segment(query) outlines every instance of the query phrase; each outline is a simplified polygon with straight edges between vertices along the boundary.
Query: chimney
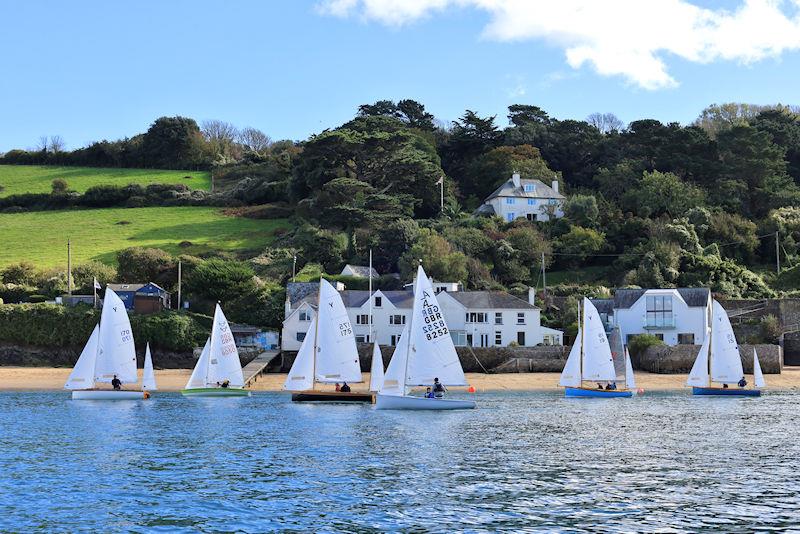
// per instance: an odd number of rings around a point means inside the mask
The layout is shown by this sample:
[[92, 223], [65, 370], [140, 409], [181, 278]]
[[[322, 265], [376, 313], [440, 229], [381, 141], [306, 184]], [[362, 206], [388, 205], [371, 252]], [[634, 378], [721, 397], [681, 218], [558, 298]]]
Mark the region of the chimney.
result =
[[513, 185], [517, 188], [521, 186], [521, 178], [519, 173], [515, 171], [512, 175], [512, 179]]
[[535, 303], [536, 289], [532, 287], [528, 287], [528, 298], [529, 304], [534, 305], [535, 307]]
[[559, 193], [559, 184], [557, 180], [553, 180], [552, 183], [552, 189], [557, 193]]

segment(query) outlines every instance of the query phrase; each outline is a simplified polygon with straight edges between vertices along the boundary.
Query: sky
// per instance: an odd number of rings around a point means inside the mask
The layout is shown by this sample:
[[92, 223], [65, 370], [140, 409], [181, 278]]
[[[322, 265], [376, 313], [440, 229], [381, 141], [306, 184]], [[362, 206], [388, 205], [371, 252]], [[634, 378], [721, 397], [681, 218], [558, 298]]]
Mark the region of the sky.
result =
[[800, 0], [556, 0], [238, 0], [140, 0], [136, 2], [29, 0], [0, 3], [0, 151], [35, 147], [40, 136], [60, 135], [71, 150], [102, 139], [112, 140], [141, 133], [159, 116], [184, 115], [198, 120], [218, 119], [263, 130], [274, 139], [299, 140], [352, 119], [359, 105], [382, 99], [416, 98], [441, 121], [455, 121], [467, 108], [483, 115], [496, 115], [498, 124], [504, 127], [509, 104], [535, 104], [557, 118], [583, 119], [593, 112], [612, 112], [625, 122], [645, 118], [689, 123], [709, 104], [727, 102], [800, 104]]

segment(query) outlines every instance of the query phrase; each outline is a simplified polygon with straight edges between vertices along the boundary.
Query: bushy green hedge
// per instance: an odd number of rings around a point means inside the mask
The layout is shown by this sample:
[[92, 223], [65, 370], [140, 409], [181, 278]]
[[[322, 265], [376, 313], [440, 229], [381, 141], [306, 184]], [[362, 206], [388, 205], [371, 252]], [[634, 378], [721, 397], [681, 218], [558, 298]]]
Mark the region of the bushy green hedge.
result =
[[[84, 306], [72, 308], [50, 304], [22, 304], [20, 305], [0, 305], [0, 342], [51, 347], [78, 347], [84, 345], [100, 317], [100, 312]], [[173, 312], [163, 312], [158, 314], [144, 315], [131, 314], [131, 320], [134, 337], [140, 346], [149, 341], [152, 347], [181, 352], [188, 351], [201, 344], [208, 334], [208, 330], [192, 315]]]
[[648, 348], [652, 346], [657, 346], [664, 345], [663, 341], [662, 341], [654, 335], [650, 334], [643, 334], [632, 337], [628, 343], [628, 347], [630, 354], [633, 358], [637, 358]]

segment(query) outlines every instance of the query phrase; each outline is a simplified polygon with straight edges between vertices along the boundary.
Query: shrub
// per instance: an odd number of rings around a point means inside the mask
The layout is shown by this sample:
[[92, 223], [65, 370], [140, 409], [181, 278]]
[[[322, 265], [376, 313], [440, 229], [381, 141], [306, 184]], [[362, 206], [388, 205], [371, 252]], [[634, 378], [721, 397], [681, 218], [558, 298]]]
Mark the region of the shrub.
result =
[[66, 193], [68, 190], [68, 184], [65, 179], [60, 178], [56, 178], [51, 182], [52, 193], [56, 194], [59, 193]]
[[121, 281], [131, 283], [145, 283], [160, 280], [165, 272], [170, 272], [177, 266], [173, 257], [161, 249], [134, 247], [120, 251], [117, 255], [118, 267], [118, 274]]
[[89, 188], [82, 196], [80, 200], [80, 204], [90, 207], [109, 207], [123, 204], [131, 195], [128, 187], [120, 187], [112, 185], [97, 185]]
[[651, 334], [640, 334], [631, 338], [628, 343], [628, 348], [631, 355], [632, 356], [637, 358], [646, 351], [647, 348], [654, 346], [659, 346], [664, 345], [663, 341]]
[[7, 284], [29, 284], [35, 281], [36, 273], [36, 268], [31, 262], [23, 261], [16, 264], [9, 265], [0, 272], [0, 279]]
[[780, 322], [777, 317], [771, 314], [761, 318], [760, 325], [760, 335], [763, 340], [768, 343], [777, 343], [782, 333], [782, 330]]

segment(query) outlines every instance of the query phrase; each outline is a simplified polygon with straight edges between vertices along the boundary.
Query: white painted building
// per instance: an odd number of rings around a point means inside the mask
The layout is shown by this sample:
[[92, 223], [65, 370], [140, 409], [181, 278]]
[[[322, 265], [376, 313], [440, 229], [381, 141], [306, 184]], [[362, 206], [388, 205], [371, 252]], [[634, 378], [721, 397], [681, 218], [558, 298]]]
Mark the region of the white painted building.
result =
[[[507, 346], [512, 343], [524, 346], [533, 346], [538, 344], [561, 345], [563, 341], [563, 332], [540, 326], [540, 309], [529, 302], [500, 291], [458, 291], [459, 284], [443, 284], [448, 290], [440, 290], [437, 296], [453, 339], [457, 346], [471, 345], [476, 347]], [[372, 296], [371, 308], [374, 336], [381, 345], [395, 346], [412, 312], [413, 294], [409, 286], [407, 290], [389, 291], [375, 291]], [[308, 330], [310, 323], [316, 312], [317, 283], [291, 284], [287, 285], [287, 297], [282, 333], [282, 350], [297, 351]], [[369, 291], [361, 290], [340, 291], [358, 342], [372, 342], [369, 323], [370, 305]]]
[[509, 222], [519, 218], [523, 218], [533, 221], [547, 221], [552, 217], [557, 218], [564, 217], [563, 206], [565, 198], [559, 191], [559, 185], [557, 180], [553, 180], [551, 187], [536, 179], [522, 179], [518, 173], [514, 173], [511, 178], [491, 194], [477, 210], [476, 214], [497, 215]]
[[710, 323], [711, 295], [709, 288], [669, 288], [665, 289], [617, 289], [612, 299], [592, 299], [608, 329], [618, 328], [626, 345], [632, 337], [641, 334], [652, 334], [671, 346], [682, 344], [703, 344]]

